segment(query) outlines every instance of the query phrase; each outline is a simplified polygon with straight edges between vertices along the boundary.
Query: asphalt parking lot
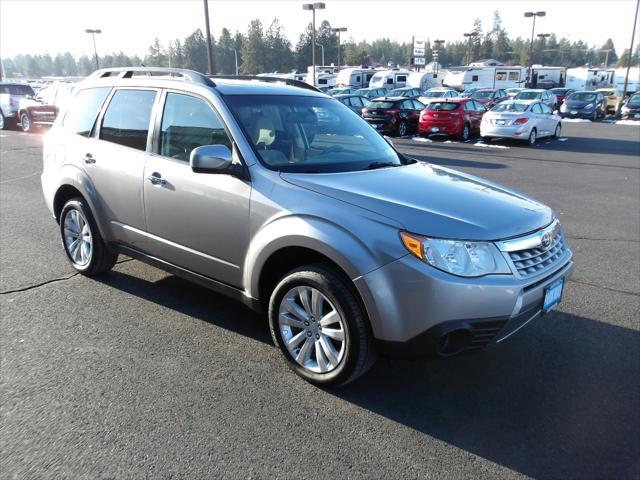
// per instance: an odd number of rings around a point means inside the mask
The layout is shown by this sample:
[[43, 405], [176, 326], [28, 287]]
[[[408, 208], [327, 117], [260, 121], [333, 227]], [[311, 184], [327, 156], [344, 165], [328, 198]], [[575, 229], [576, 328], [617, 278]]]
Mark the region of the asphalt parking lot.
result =
[[543, 140], [533, 148], [505, 140], [490, 147], [468, 143], [398, 139], [394, 145], [411, 156], [497, 181], [552, 205], [561, 220], [575, 255], [576, 269], [558, 312], [541, 318], [509, 341], [474, 355], [421, 361], [380, 361], [367, 376], [343, 389], [323, 392], [290, 374], [271, 342], [266, 321], [239, 304], [136, 261], [122, 258], [112, 273], [95, 280], [74, 275], [63, 254], [56, 226], [43, 203], [39, 182], [42, 136], [0, 131], [0, 476], [4, 478], [492, 478], [592, 478], [633, 479], [640, 475], [640, 127], [627, 125], [566, 123], [562, 140]]

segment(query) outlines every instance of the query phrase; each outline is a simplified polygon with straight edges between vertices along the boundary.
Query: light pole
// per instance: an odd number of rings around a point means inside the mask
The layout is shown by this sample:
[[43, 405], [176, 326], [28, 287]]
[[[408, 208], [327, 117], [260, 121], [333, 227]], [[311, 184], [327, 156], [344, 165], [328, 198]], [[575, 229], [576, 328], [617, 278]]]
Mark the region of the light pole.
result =
[[322, 56], [321, 55], [322, 61], [322, 66], [326, 65], [325, 64], [324, 47], [323, 45], [318, 43], [317, 45], [321, 48]]
[[529, 66], [528, 81], [530, 84], [531, 80], [532, 68], [533, 45], [535, 26], [537, 16], [538, 17], [542, 17], [546, 16], [546, 11], [539, 11], [537, 12], [525, 12], [524, 17], [528, 18], [533, 17], [532, 30], [530, 46], [529, 59]]
[[477, 36], [478, 36], [478, 32], [474, 31], [471, 32], [463, 33], [464, 37], [469, 37], [468, 55], [467, 64], [471, 64], [471, 51], [472, 39]]
[[303, 4], [303, 10], [311, 10], [312, 12], [312, 69], [312, 78], [313, 86], [315, 86], [316, 80], [316, 63], [315, 59], [316, 39], [315, 14], [316, 10], [325, 9], [325, 3], [317, 2], [312, 4]]
[[206, 33], [207, 48], [208, 60], [208, 64], [209, 74], [213, 75], [214, 66], [210, 27], [209, 21], [208, 0], [203, 0], [204, 2], [205, 27]]
[[434, 72], [437, 76], [438, 72], [439, 58], [439, 51], [440, 47], [446, 42], [443, 40], [437, 40], [439, 39], [432, 41], [435, 45], [433, 49], [432, 50], [432, 58], [435, 63], [435, 68]]
[[341, 39], [340, 41], [341, 32], [346, 32], [348, 28], [344, 27], [338, 27], [336, 28], [332, 28], [331, 31], [333, 33], [337, 33], [338, 35], [338, 56], [337, 67], [338, 71], [340, 70], [341, 58]]
[[101, 29], [85, 29], [85, 33], [89, 33], [92, 34], [93, 40], [95, 57], [96, 65], [96, 69], [99, 69], [99, 61], [97, 51], [95, 38], [95, 34], [99, 34], [102, 33]]
[[[636, 9], [633, 19], [633, 27], [631, 39], [631, 43], [628, 54], [628, 62], [624, 83], [622, 95], [624, 100], [625, 96], [626, 98], [629, 73], [631, 65], [632, 59], [632, 55], [635, 37], [638, 16], [638, 12], [640, 7], [640, 0], [637, 0]], [[622, 104], [622, 102], [619, 102], [616, 113], [616, 116], [619, 116]]]

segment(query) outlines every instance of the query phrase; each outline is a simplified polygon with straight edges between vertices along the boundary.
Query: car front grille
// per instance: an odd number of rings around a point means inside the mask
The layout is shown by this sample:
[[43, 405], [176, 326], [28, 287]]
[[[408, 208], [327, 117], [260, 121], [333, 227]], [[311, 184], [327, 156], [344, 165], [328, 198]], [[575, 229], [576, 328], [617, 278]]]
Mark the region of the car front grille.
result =
[[568, 247], [565, 242], [563, 232], [559, 231], [553, 239], [550, 246], [546, 249], [542, 247], [538, 247], [509, 252], [509, 256], [514, 266], [521, 277], [525, 278], [542, 273], [554, 267], [563, 257]]

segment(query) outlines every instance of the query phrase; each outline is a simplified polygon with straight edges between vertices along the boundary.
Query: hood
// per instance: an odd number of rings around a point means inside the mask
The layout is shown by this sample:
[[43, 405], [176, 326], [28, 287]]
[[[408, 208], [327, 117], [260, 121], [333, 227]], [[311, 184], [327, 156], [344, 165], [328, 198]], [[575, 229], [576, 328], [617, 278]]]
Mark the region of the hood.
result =
[[580, 109], [591, 103], [595, 104], [596, 100], [591, 101], [579, 100], [566, 99], [565, 102], [566, 103], [568, 107]]
[[363, 208], [385, 216], [398, 222], [406, 229], [415, 233], [435, 237], [474, 240], [497, 240], [522, 235], [548, 225], [554, 218], [550, 208], [536, 201], [486, 181], [448, 169], [419, 162], [412, 165], [365, 171], [324, 174], [281, 173], [282, 178], [295, 185]]

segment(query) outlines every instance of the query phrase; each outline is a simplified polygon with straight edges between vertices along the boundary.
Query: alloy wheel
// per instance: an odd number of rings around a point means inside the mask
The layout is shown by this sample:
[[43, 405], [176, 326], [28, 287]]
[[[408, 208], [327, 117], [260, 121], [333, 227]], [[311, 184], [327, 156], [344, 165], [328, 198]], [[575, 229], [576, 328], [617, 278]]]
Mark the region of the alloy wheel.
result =
[[22, 129], [24, 132], [28, 132], [30, 129], [31, 128], [29, 116], [27, 114], [23, 114], [21, 118], [21, 121]]
[[345, 324], [338, 311], [325, 295], [317, 289], [309, 286], [297, 286], [288, 291], [283, 297], [280, 303], [278, 321], [281, 338], [288, 352], [299, 365], [314, 373], [327, 373], [335, 370], [343, 359], [346, 349], [346, 343]]
[[399, 135], [402, 137], [406, 135], [407, 131], [407, 126], [405, 122], [401, 122], [399, 125], [398, 130]]
[[534, 145], [537, 139], [537, 133], [535, 127], [533, 130], [532, 128], [529, 138], [529, 143], [530, 145]]
[[91, 260], [93, 247], [91, 229], [84, 215], [78, 209], [70, 209], [67, 213], [64, 219], [64, 246], [69, 257], [74, 263], [80, 267], [86, 266]]

